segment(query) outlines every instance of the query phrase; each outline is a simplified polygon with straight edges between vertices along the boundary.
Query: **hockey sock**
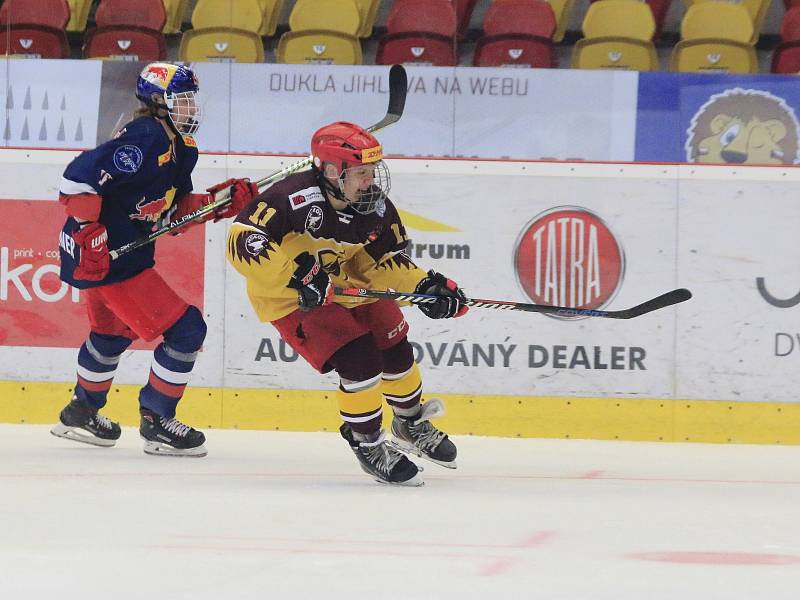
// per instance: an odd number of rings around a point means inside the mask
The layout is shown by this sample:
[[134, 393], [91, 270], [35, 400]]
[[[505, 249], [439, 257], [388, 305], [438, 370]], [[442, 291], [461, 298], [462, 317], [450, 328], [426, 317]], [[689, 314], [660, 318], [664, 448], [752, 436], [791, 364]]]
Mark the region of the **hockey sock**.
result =
[[176, 407], [183, 394], [190, 377], [198, 352], [187, 353], [178, 351], [164, 343], [155, 348], [148, 383], [140, 390], [139, 401], [141, 406], [148, 409], [165, 418], [175, 417]]
[[419, 413], [422, 389], [421, 375], [417, 363], [413, 362], [411, 367], [404, 372], [396, 374], [384, 373], [382, 383], [382, 392], [387, 402], [392, 408], [395, 415], [406, 418], [414, 417]]
[[341, 378], [339, 388], [336, 393], [341, 417], [353, 430], [354, 438], [360, 441], [368, 441], [381, 429], [382, 417], [382, 399], [380, 391], [381, 375], [379, 374], [374, 377], [365, 381], [354, 382]]
[[77, 382], [75, 388], [75, 396], [80, 401], [99, 410], [106, 404], [108, 392], [111, 388], [120, 358], [125, 349], [132, 343], [131, 339], [120, 336], [99, 334], [92, 332], [79, 350], [77, 370]]

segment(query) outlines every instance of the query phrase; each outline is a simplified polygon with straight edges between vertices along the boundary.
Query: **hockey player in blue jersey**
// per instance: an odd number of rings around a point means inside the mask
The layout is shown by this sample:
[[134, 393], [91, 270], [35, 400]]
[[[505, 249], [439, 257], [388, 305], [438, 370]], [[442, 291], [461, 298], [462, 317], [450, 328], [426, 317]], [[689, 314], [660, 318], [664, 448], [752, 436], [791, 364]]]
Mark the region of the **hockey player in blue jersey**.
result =
[[140, 73], [135, 92], [142, 105], [133, 119], [113, 139], [79, 155], [65, 169], [59, 192], [68, 216], [60, 236], [61, 279], [82, 290], [87, 307], [91, 331], [78, 353], [77, 381], [72, 401], [60, 413], [60, 422], [51, 431], [53, 435], [100, 446], [113, 446], [120, 435], [120, 426], [98, 412], [105, 404], [121, 355], [137, 337], [149, 341], [162, 336], [164, 341], [155, 349], [148, 381], [139, 394], [141, 421], [140, 432], [148, 454], [205, 456], [205, 434], [175, 419], [176, 410], [206, 334], [206, 326], [199, 308], [187, 304], [154, 270], [154, 244], [145, 245], [111, 262], [108, 250], [146, 236], [157, 223], [174, 220], [214, 201], [215, 194], [230, 187], [232, 201], [208, 217], [216, 220], [234, 216], [259, 192], [256, 186], [245, 179], [230, 179], [199, 194], [193, 194], [191, 174], [199, 156], [194, 136], [202, 119], [197, 101], [198, 81], [190, 68], [167, 63], [151, 63]]

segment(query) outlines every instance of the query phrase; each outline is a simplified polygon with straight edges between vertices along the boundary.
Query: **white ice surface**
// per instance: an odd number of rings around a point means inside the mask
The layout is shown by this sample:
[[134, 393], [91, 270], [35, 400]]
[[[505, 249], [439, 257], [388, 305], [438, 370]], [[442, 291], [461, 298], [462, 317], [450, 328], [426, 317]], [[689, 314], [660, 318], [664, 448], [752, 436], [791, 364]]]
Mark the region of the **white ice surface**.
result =
[[[208, 430], [208, 458], [199, 459], [144, 456], [136, 430], [126, 429], [117, 448], [90, 448], [50, 436], [47, 427], [0, 425], [0, 599], [133, 599], [442, 598], [606, 600], [784, 600], [800, 598], [800, 447], [785, 447], [459, 438], [459, 469], [452, 472], [424, 462], [426, 486], [414, 489], [379, 486], [360, 471], [348, 447], [338, 435]], [[642, 556], [674, 558], [668, 562], [644, 560]]]

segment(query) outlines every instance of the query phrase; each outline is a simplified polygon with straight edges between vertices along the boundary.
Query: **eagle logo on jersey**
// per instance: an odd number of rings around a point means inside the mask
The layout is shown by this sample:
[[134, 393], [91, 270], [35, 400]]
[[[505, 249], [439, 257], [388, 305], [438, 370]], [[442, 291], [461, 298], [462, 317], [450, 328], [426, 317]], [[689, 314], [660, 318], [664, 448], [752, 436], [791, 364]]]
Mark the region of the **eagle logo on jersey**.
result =
[[253, 232], [241, 231], [229, 236], [228, 241], [228, 251], [229, 259], [236, 259], [245, 263], [249, 264], [253, 261], [259, 264], [261, 258], [269, 260], [269, 251], [274, 251], [274, 247], [268, 236], [260, 232]]
[[315, 232], [320, 229], [323, 219], [323, 213], [322, 209], [318, 206], [313, 206], [309, 211], [306, 218], [305, 225], [305, 229]]
[[248, 236], [245, 240], [245, 246], [248, 253], [253, 256], [259, 256], [265, 249], [268, 246], [269, 242], [268, 238], [264, 235], [259, 233], [255, 233]]

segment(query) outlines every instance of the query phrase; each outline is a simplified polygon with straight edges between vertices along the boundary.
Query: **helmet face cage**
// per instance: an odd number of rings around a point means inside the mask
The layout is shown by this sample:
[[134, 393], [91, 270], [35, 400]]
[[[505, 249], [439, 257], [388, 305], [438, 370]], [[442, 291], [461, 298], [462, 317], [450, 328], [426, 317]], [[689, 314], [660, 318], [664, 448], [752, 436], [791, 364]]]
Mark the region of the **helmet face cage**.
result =
[[199, 128], [202, 117], [201, 109], [198, 103], [197, 92], [193, 91], [178, 92], [174, 93], [167, 91], [164, 95], [165, 104], [167, 108], [168, 115], [176, 130], [183, 135], [194, 135]]
[[389, 193], [391, 184], [389, 170], [383, 160], [371, 164], [373, 171], [373, 181], [367, 189], [357, 191], [358, 197], [354, 200], [345, 196], [345, 186], [348, 173], [355, 168], [360, 169], [370, 164], [357, 165], [350, 167], [344, 164], [338, 180], [341, 197], [357, 212], [361, 214], [370, 214], [374, 212], [382, 213]]

